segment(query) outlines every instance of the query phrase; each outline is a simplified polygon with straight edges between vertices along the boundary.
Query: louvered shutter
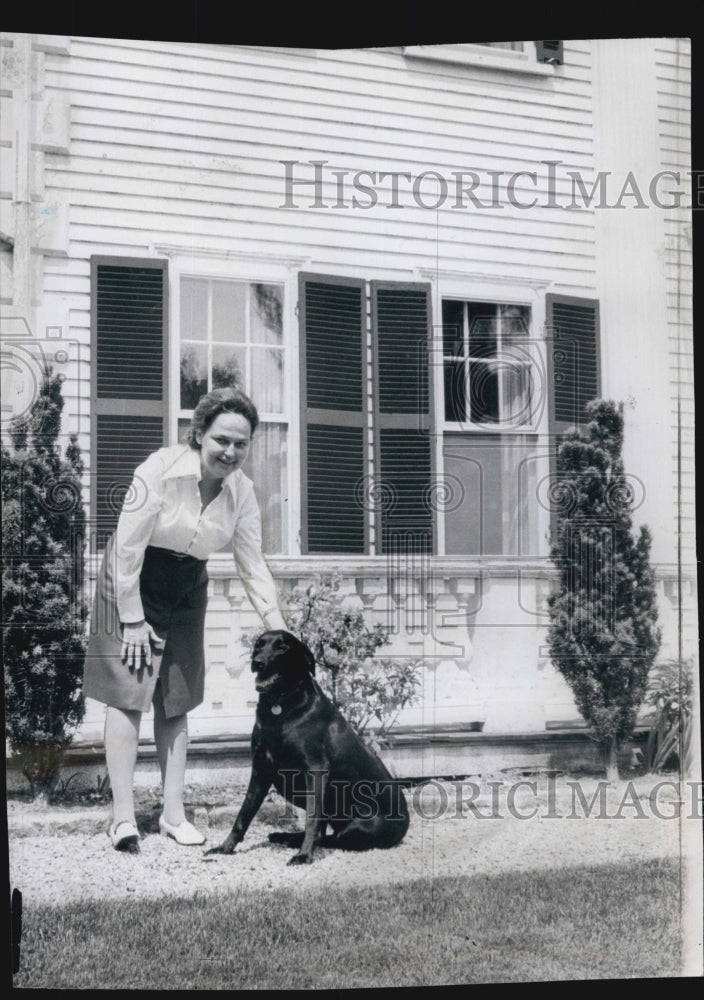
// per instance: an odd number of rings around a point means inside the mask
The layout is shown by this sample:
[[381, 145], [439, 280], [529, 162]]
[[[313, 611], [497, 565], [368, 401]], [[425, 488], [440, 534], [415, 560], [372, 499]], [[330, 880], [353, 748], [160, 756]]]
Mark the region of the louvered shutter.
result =
[[364, 554], [368, 549], [368, 527], [362, 487], [365, 474], [368, 445], [364, 406], [364, 347], [365, 283], [360, 280], [301, 273], [299, 281], [299, 315], [301, 342], [301, 387], [302, 431], [301, 447], [302, 517], [301, 546], [303, 554], [344, 553]]
[[91, 421], [93, 460], [91, 500], [97, 547], [102, 548], [115, 526], [135, 468], [152, 452], [166, 443], [167, 435], [167, 262], [141, 259], [93, 257], [91, 261], [92, 318], [92, 398]]
[[372, 334], [374, 369], [374, 393], [375, 463], [377, 480], [378, 518], [377, 552], [430, 553], [434, 550], [434, 523], [432, 503], [433, 464], [431, 430], [430, 336], [431, 332], [429, 285], [414, 283], [372, 282]]
[[[600, 395], [599, 302], [595, 300], [548, 294], [546, 300], [548, 379], [549, 383], [550, 453], [550, 470], [552, 482], [556, 483], [558, 477], [556, 460], [557, 452], [563, 434], [568, 428], [581, 426], [586, 420], [585, 405]], [[551, 511], [551, 531], [554, 537], [556, 530], [556, 510]]]
[[551, 433], [559, 435], [568, 427], [579, 425], [585, 421], [585, 404], [600, 394], [599, 325], [599, 303], [595, 300], [550, 294], [546, 295], [547, 347], [550, 394], [550, 413]]

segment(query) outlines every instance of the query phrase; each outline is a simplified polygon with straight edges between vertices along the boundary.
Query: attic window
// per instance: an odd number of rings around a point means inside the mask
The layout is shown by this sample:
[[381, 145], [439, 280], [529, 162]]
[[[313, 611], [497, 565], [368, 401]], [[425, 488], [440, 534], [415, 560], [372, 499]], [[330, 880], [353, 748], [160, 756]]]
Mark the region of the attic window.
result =
[[486, 46], [517, 51], [523, 51], [524, 47], [524, 43], [521, 41], [510, 41], [508, 42], [486, 42], [478, 43]]
[[558, 40], [537, 41], [481, 42], [461, 44], [427, 45], [405, 46], [402, 53], [407, 57], [440, 63], [496, 69], [540, 75], [554, 75], [554, 67], [562, 64], [562, 42]]

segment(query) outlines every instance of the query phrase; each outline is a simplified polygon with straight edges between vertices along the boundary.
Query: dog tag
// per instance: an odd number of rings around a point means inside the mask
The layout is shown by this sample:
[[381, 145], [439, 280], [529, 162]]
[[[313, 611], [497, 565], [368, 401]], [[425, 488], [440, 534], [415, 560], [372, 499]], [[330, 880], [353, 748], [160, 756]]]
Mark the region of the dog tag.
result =
[[282, 710], [281, 706], [277, 705], [273, 705], [271, 709], [272, 714], [277, 715], [281, 714]]

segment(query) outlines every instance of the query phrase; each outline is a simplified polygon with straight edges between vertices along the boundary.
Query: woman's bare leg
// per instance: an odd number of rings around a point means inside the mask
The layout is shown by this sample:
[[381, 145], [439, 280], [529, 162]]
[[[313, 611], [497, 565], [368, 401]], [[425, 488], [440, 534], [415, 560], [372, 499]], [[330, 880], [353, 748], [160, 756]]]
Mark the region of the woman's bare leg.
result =
[[106, 763], [111, 786], [113, 802], [113, 824], [126, 821], [136, 825], [134, 809], [134, 774], [136, 765], [141, 712], [125, 710], [108, 706], [105, 721], [105, 745]]
[[170, 718], [165, 717], [160, 683], [157, 683], [153, 701], [154, 711], [154, 733], [162, 780], [163, 792], [163, 819], [172, 826], [178, 826], [185, 818], [185, 814], [183, 801], [188, 738], [187, 715], [185, 714]]

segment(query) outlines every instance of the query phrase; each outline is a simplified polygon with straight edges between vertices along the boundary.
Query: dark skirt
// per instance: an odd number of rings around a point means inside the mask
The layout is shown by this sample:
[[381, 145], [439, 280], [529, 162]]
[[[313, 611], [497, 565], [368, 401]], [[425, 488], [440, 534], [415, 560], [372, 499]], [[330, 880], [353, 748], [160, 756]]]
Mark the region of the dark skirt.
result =
[[128, 668], [121, 658], [122, 634], [117, 608], [114, 583], [115, 569], [114, 545], [112, 538], [106, 548], [98, 576], [85, 663], [83, 692], [86, 696], [124, 710], [146, 711], [150, 708], [158, 678], [160, 682], [166, 718], [174, 717], [188, 712], [203, 701], [205, 669], [204, 644], [204, 625], [207, 602], [207, 561], [150, 546], [146, 550], [140, 577], [140, 593], [146, 620], [165, 644], [160, 647], [152, 646], [152, 663], [148, 667], [143, 660], [139, 669]]

